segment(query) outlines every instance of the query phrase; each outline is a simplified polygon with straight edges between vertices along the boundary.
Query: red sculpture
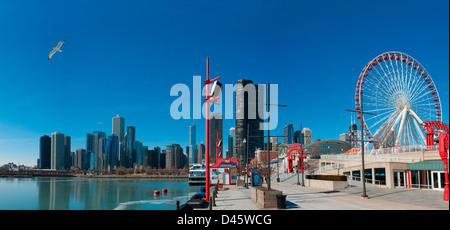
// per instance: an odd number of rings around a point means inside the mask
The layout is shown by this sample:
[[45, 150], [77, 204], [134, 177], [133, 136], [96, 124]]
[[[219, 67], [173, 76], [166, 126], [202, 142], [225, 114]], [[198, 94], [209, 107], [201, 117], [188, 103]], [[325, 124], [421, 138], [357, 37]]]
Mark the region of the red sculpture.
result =
[[448, 160], [447, 155], [448, 157], [449, 140], [449, 136], [448, 132], [441, 132], [439, 135], [439, 153], [442, 160], [444, 164], [445, 176], [445, 183], [444, 196], [444, 200], [447, 201], [449, 200], [449, 185], [448, 166]]
[[428, 150], [432, 150], [432, 148], [434, 145], [434, 135], [438, 135], [440, 132], [444, 132], [449, 133], [449, 126], [446, 124], [440, 121], [427, 121], [425, 122], [424, 122], [420, 125], [424, 126], [423, 131], [427, 131], [426, 136], [427, 134], [426, 139]]
[[298, 156], [299, 162], [298, 166], [302, 165], [301, 169], [299, 166], [299, 171], [300, 173], [303, 172], [303, 158], [305, 158], [303, 155], [303, 147], [301, 144], [295, 143], [288, 147], [286, 151], [288, 159], [288, 169], [290, 174], [292, 171], [293, 166], [293, 162], [295, 159], [295, 155], [293, 154], [297, 154]]

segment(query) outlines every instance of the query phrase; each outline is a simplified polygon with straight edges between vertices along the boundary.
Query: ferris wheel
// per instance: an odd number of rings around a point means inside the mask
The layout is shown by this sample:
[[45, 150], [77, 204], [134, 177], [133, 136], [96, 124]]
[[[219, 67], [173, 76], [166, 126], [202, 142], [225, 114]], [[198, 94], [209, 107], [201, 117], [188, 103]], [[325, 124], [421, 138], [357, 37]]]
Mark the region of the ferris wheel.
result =
[[355, 105], [358, 120], [364, 115], [364, 120], [361, 134], [367, 142], [365, 146], [377, 149], [381, 147], [406, 146], [410, 146], [417, 145], [426, 146], [426, 138], [422, 130], [421, 124], [426, 121], [442, 121], [442, 112], [440, 98], [434, 82], [426, 69], [415, 59], [409, 55], [400, 52], [390, 51], [379, 55], [366, 64], [361, 73], [356, 84]]

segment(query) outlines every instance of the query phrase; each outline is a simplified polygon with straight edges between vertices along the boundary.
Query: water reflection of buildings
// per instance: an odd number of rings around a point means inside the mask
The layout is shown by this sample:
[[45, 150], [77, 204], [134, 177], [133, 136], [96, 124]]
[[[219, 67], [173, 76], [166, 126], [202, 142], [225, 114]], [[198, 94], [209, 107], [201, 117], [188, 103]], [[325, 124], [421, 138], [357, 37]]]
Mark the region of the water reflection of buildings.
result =
[[[175, 197], [190, 197], [187, 195], [198, 192], [198, 187], [188, 185], [187, 181], [183, 180], [178, 180], [183, 186], [173, 182], [177, 181], [168, 182], [163, 180], [128, 179], [87, 178], [69, 178], [47, 177], [37, 177], [39, 195], [38, 196], [38, 210], [112, 210], [124, 203], [136, 201], [150, 201], [155, 199], [153, 191], [158, 189], [167, 188], [171, 192], [170, 196], [155, 198], [158, 199], [171, 199]], [[132, 209], [141, 209], [140, 205], [136, 204]], [[176, 203], [169, 200], [168, 202], [175, 208]]]

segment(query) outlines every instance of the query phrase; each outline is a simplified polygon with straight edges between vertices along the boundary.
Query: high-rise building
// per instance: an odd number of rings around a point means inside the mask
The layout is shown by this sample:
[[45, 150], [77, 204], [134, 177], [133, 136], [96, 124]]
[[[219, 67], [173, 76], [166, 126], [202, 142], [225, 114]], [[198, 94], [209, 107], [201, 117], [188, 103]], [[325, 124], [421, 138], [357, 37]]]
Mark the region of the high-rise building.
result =
[[86, 161], [86, 150], [81, 148], [77, 149], [76, 150], [76, 160], [74, 166], [80, 169], [85, 170], [88, 168], [84, 165], [87, 164], [83, 161]]
[[201, 142], [198, 146], [197, 156], [197, 160], [196, 163], [202, 164], [205, 159], [205, 145], [202, 143]]
[[126, 167], [133, 167], [133, 166], [136, 161], [136, 154], [133, 150], [133, 146], [135, 139], [135, 127], [131, 126], [127, 126], [127, 128], [126, 139], [124, 136], [125, 144], [125, 153], [127, 161]]
[[166, 151], [165, 149], [161, 149], [161, 153], [159, 159], [159, 166], [160, 164], [159, 168], [164, 169], [166, 168]]
[[283, 143], [289, 145], [293, 144], [294, 142], [294, 131], [293, 124], [287, 124], [283, 129]]
[[351, 146], [354, 148], [359, 148], [360, 141], [358, 141], [358, 137], [359, 133], [358, 132], [358, 126], [355, 124], [351, 124], [349, 128], [349, 134]]
[[55, 132], [51, 134], [51, 167], [49, 168], [56, 170], [65, 170], [66, 164], [66, 148], [65, 144], [67, 139], [66, 140], [65, 135], [59, 132]]
[[70, 136], [64, 136], [64, 168], [69, 170], [72, 165], [73, 164], [71, 156], [71, 140]]
[[153, 152], [154, 156], [153, 154], [152, 167], [155, 168], [162, 168], [160, 163], [161, 153], [161, 148], [157, 146], [153, 149], [154, 151]]
[[112, 134], [116, 135], [118, 137], [117, 148], [117, 156], [115, 164], [117, 166], [124, 166], [125, 151], [124, 144], [125, 125], [125, 121], [123, 117], [122, 117], [118, 115], [117, 116], [112, 118]]
[[189, 145], [187, 149], [188, 150], [187, 152], [188, 154], [189, 164], [194, 164], [195, 162], [194, 157], [195, 159], [195, 150], [197, 149], [196, 140], [196, 125], [194, 124], [191, 126], [189, 126]]
[[189, 126], [189, 146], [197, 145], [196, 144], [196, 125], [194, 124], [191, 126]]
[[141, 141], [137, 140], [136, 140], [133, 145], [133, 150], [135, 153], [136, 158], [134, 163], [137, 165], [142, 165], [144, 164], [144, 160], [143, 157], [144, 157], [142, 149], [143, 147], [143, 143]]
[[124, 138], [124, 129], [125, 123], [124, 118], [117, 115], [117, 116], [112, 118], [112, 134], [118, 136], [119, 143], [120, 142], [122, 142]]
[[[218, 113], [213, 113], [210, 122], [210, 145], [209, 143], [210, 151], [210, 158], [209, 162], [211, 163], [215, 163], [216, 161], [216, 150], [217, 140], [219, 140], [223, 142], [223, 122], [222, 115]], [[221, 152], [223, 155], [223, 144], [218, 148], [219, 153], [219, 157]]]
[[[235, 107], [236, 105], [235, 129], [235, 156], [237, 159], [239, 165], [245, 165], [246, 154], [248, 151], [248, 163], [254, 158], [256, 149], [263, 149], [264, 145], [264, 131], [260, 127], [260, 123], [264, 121], [260, 118], [259, 111], [265, 111], [259, 106], [264, 107], [264, 92], [259, 92], [259, 88], [255, 86], [251, 80], [241, 79], [237, 81]], [[244, 146], [243, 140], [246, 139], [246, 143]], [[247, 128], [249, 132], [247, 134]], [[253, 137], [246, 137], [251, 136]]]
[[309, 145], [312, 144], [312, 131], [308, 128], [304, 128], [302, 131], [302, 132], [304, 136], [304, 143], [305, 145]]
[[167, 145], [166, 148], [165, 152], [166, 154], [166, 168], [169, 169], [178, 169], [183, 167], [182, 163], [183, 159], [183, 150], [179, 144], [173, 144], [171, 145]]
[[271, 139], [271, 143], [272, 147], [271, 151], [277, 151], [279, 146], [282, 144], [278, 141], [278, 137], [274, 136], [272, 136]]
[[111, 168], [115, 168], [113, 167], [117, 166], [119, 154], [119, 138], [117, 135], [113, 134], [108, 136], [109, 145], [109, 150], [107, 153], [108, 164], [110, 167]]
[[105, 133], [101, 131], [95, 131], [94, 133], [93, 131], [94, 139], [94, 168], [97, 170], [106, 168], [103, 166], [105, 166], [104, 162], [105, 158], [104, 155], [106, 154], [105, 147], [106, 143], [105, 142], [106, 137], [106, 133]]
[[228, 141], [228, 147], [227, 158], [231, 158], [235, 157], [234, 150], [235, 150], [234, 145], [235, 147], [235, 127], [231, 127], [229, 130]]
[[294, 143], [304, 144], [301, 142], [301, 137], [302, 135], [301, 130], [298, 130], [294, 132]]
[[37, 166], [41, 169], [50, 169], [51, 167], [51, 139], [49, 136], [45, 135], [44, 135], [40, 137], [40, 157], [39, 166]]

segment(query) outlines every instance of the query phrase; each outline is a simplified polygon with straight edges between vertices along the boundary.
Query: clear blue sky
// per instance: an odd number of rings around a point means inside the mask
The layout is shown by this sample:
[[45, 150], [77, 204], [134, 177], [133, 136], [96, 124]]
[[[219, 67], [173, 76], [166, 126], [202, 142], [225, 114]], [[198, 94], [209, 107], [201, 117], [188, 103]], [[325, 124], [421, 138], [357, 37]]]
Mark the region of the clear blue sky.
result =
[[[39, 154], [39, 137], [58, 131], [72, 137], [72, 150], [85, 147], [86, 133], [96, 131], [112, 132], [112, 117], [118, 114], [125, 117], [125, 124], [136, 126], [136, 137], [151, 148], [157, 145], [163, 148], [168, 144], [178, 143], [184, 148], [188, 143], [188, 126], [193, 123], [197, 124], [197, 142], [204, 141], [204, 120], [173, 120], [169, 113], [170, 105], [176, 98], [168, 95], [173, 84], [184, 83], [192, 88], [192, 75], [205, 76], [205, 59], [210, 56], [210, 76], [221, 76], [224, 84], [235, 84], [238, 79], [245, 78], [263, 84], [270, 82], [279, 86], [279, 103], [289, 105], [279, 109], [279, 127], [270, 133], [281, 135], [284, 124], [293, 123], [296, 130], [302, 125], [311, 129], [314, 139], [337, 139], [339, 134], [349, 131], [350, 114], [344, 110], [354, 108], [354, 90], [357, 78], [366, 63], [379, 54], [389, 51], [400, 51], [412, 56], [425, 66], [433, 78], [441, 97], [444, 122], [448, 124], [449, 92], [449, 4], [448, 0], [418, 1], [393, 1], [389, 0], [367, 1], [258, 1], [242, 0], [220, 1], [172, 1], [9, 1], [0, 2], [0, 165], [11, 161], [34, 166]], [[68, 40], [62, 47], [63, 53], [56, 53], [49, 62], [47, 57], [52, 48], [61, 40]], [[235, 120], [224, 120], [225, 137]]]

